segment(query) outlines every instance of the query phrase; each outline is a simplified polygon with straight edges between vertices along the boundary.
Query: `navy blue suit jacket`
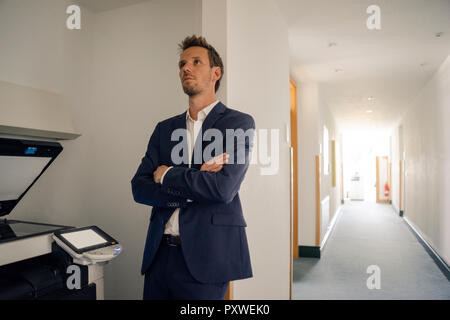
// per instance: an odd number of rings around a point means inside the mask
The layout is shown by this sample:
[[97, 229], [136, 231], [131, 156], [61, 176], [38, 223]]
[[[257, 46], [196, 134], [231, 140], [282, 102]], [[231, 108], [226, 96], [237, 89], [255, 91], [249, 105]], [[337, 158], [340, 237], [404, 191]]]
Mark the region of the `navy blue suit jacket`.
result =
[[[224, 152], [231, 153], [230, 158], [234, 162], [225, 164], [219, 172], [200, 171], [201, 165], [209, 159], [203, 159], [201, 163], [193, 163], [190, 169], [185, 160], [182, 164], [174, 164], [171, 158], [172, 148], [182, 140], [171, 141], [172, 132], [177, 129], [186, 129], [186, 112], [158, 123], [150, 139], [147, 151], [131, 183], [133, 195], [136, 202], [153, 207], [145, 246], [141, 272], [144, 274], [150, 266], [158, 249], [167, 222], [176, 208], [180, 207], [179, 220], [179, 228], [183, 254], [189, 270], [195, 279], [203, 283], [215, 283], [252, 277], [251, 263], [245, 229], [246, 225], [238, 192], [249, 164], [255, 126], [255, 122], [250, 115], [228, 108], [219, 101], [208, 114], [202, 125], [202, 133], [211, 128], [219, 130], [222, 134], [223, 150], [211, 156], [215, 156]], [[174, 166], [164, 175], [163, 185], [153, 182], [153, 172], [161, 165]], [[227, 129], [240, 129], [247, 133], [245, 139], [240, 139], [227, 133]], [[192, 160], [201, 143], [201, 152], [211, 141], [202, 141], [199, 133]], [[245, 161], [238, 162], [238, 153], [245, 157]], [[234, 139], [234, 149], [226, 147]], [[188, 157], [181, 150], [180, 155]], [[186, 200], [191, 198], [192, 202]]]

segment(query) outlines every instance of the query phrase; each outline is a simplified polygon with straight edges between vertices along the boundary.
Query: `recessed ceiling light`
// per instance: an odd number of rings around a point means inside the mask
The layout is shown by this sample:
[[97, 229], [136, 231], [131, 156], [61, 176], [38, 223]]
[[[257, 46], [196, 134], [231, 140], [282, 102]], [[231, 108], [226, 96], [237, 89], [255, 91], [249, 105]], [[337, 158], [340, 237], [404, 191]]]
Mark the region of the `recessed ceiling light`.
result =
[[342, 70], [344, 69], [338, 68], [334, 70], [335, 73], [340, 72], [344, 71]]
[[331, 42], [328, 44], [328, 48], [329, 47], [337, 46], [337, 43], [335, 42]]
[[435, 37], [441, 37], [443, 34], [443, 32], [437, 32], [435, 35]]
[[374, 98], [372, 97], [368, 97], [367, 100], [370, 101], [374, 100]]
[[374, 111], [372, 110], [366, 110], [367, 113], [372, 113]]
[[419, 65], [422, 67], [424, 67], [428, 65], [428, 63], [424, 62]]

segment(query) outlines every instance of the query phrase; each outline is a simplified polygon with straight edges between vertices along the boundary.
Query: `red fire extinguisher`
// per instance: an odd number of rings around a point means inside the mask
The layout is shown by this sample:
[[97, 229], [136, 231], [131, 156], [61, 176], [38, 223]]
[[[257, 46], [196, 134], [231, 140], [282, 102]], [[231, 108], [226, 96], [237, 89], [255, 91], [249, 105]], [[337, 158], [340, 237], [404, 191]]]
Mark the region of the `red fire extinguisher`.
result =
[[384, 193], [386, 197], [389, 197], [389, 193], [390, 189], [388, 184], [387, 181], [384, 188], [385, 192], [386, 193]]

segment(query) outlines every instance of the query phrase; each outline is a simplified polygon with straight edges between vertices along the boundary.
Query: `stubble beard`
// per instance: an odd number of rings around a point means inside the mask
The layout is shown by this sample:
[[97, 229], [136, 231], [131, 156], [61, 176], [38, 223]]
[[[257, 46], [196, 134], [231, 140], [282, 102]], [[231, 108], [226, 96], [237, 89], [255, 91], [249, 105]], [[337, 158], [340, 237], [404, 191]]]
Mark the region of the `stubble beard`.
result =
[[183, 89], [185, 93], [186, 94], [190, 97], [196, 95], [201, 92], [201, 91], [192, 86], [184, 86], [183, 84]]
[[[202, 92], [203, 91], [202, 88], [201, 88], [194, 86], [188, 86], [182, 85], [183, 89], [184, 92], [190, 97], [194, 96]], [[211, 81], [211, 74], [209, 74], [208, 81]]]

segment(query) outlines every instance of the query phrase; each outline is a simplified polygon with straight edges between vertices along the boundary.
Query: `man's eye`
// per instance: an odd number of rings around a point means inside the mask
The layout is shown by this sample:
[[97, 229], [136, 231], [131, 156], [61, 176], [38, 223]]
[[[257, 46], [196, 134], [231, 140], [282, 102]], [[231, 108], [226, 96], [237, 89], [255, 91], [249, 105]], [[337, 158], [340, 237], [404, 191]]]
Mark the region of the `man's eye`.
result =
[[200, 62], [200, 60], [196, 60], [195, 59], [194, 64], [199, 64]]
[[180, 63], [179, 66], [179, 68], [181, 68], [186, 64], [184, 63]]

